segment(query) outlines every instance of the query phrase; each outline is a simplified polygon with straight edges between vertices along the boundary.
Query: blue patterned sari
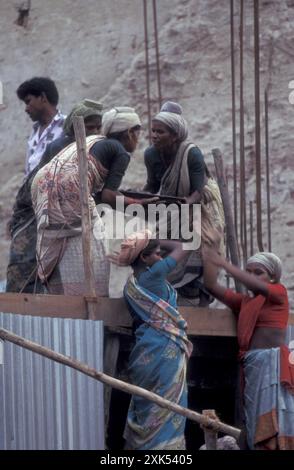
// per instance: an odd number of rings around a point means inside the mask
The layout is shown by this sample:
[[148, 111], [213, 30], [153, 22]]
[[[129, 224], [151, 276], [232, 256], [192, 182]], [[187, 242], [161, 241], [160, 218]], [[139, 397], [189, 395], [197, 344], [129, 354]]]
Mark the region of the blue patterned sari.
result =
[[[130, 277], [125, 287], [124, 294], [134, 318], [142, 322], [136, 331], [136, 343], [129, 360], [129, 374], [131, 383], [140, 386], [182, 406], [187, 407], [187, 395], [186, 374], [187, 360], [192, 350], [192, 345], [189, 341], [186, 334], [186, 323], [176, 308], [176, 292], [167, 282], [168, 294], [168, 301], [164, 300], [145, 288], [138, 284], [134, 277]], [[124, 435], [127, 449], [149, 450], [160, 449], [169, 450], [185, 449], [184, 429], [186, 419], [182, 416], [163, 408], [141, 397], [133, 396], [130, 403]]]

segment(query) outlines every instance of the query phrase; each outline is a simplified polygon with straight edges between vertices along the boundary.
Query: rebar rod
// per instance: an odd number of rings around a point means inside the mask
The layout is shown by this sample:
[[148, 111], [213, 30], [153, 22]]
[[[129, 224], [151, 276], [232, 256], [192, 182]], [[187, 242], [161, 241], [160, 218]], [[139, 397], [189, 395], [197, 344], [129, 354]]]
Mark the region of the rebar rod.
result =
[[262, 232], [262, 208], [261, 185], [261, 150], [260, 127], [260, 56], [259, 33], [259, 0], [254, 0], [254, 64], [255, 86], [255, 152], [256, 174], [256, 219], [257, 243], [259, 251], [263, 251]]
[[157, 81], [158, 91], [158, 101], [159, 109], [158, 108], [159, 112], [162, 104], [161, 81], [160, 67], [159, 52], [159, 42], [158, 37], [157, 16], [157, 9], [156, 0], [153, 0], [153, 11], [154, 31], [155, 42], [156, 60]]
[[271, 228], [271, 208], [270, 185], [270, 180], [269, 157], [269, 139], [268, 116], [268, 91], [266, 87], [264, 95], [265, 109], [265, 145], [266, 167], [266, 187], [267, 209], [267, 223], [268, 245], [268, 251], [272, 251]]
[[250, 256], [252, 256], [254, 251], [254, 238], [253, 221], [253, 201], [250, 201]]
[[237, 193], [238, 189], [237, 184], [237, 163], [236, 140], [236, 102], [235, 79], [235, 69], [234, 46], [234, 0], [231, 0], [230, 6], [231, 34], [231, 83], [232, 105], [232, 136], [233, 158], [233, 194], [234, 216], [234, 222], [236, 234], [238, 240], [238, 195]]
[[146, 81], [147, 103], [148, 126], [149, 142], [151, 145], [151, 115], [150, 92], [150, 76], [149, 59], [149, 52], [148, 29], [148, 17], [147, 4], [147, 0], [143, 0], [144, 21], [144, 25], [145, 47], [145, 63]]
[[244, 2], [245, 1], [241, 0], [240, 7], [240, 32], [239, 30], [240, 38], [240, 239], [242, 248], [243, 258], [245, 262], [247, 259], [247, 234], [246, 211], [246, 199], [245, 176], [245, 148], [244, 125], [244, 77], [243, 52], [244, 44], [243, 46], [244, 24]]

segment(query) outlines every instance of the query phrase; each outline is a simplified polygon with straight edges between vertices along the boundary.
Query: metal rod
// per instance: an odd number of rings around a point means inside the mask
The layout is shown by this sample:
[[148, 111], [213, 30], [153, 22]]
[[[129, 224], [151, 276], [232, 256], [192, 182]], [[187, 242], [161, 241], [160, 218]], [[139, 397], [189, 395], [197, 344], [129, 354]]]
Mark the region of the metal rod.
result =
[[242, 249], [244, 261], [248, 260], [247, 259], [247, 235], [246, 212], [246, 200], [245, 177], [245, 159], [244, 116], [244, 92], [243, 83], [244, 79], [243, 64], [243, 45], [244, 23], [244, 2], [245, 1], [241, 0], [240, 7], [240, 238]]
[[161, 81], [160, 67], [159, 54], [159, 44], [158, 37], [157, 16], [157, 9], [156, 0], [153, 0], [153, 10], [154, 30], [155, 43], [156, 59], [157, 80], [158, 90], [158, 96], [159, 112], [162, 104]]
[[263, 251], [262, 232], [262, 209], [261, 186], [261, 151], [260, 128], [260, 63], [259, 56], [260, 58], [259, 35], [259, 0], [254, 0], [254, 60], [255, 82], [255, 148], [256, 170], [256, 205], [257, 237], [257, 243], [259, 251]]
[[251, 257], [254, 253], [254, 244], [253, 239], [254, 241], [253, 235], [254, 237], [253, 222], [253, 201], [250, 201], [250, 255]]
[[238, 240], [238, 197], [237, 190], [238, 192], [237, 183], [237, 172], [236, 133], [236, 113], [235, 90], [235, 71], [234, 48], [234, 0], [231, 0], [230, 7], [231, 31], [231, 79], [232, 101], [232, 133], [233, 155], [233, 193], [234, 215], [234, 222], [236, 234]]
[[[225, 275], [226, 279], [226, 285], [228, 289], [230, 286], [230, 275], [226, 273]], [[228, 243], [226, 243], [226, 257], [229, 261], [230, 257], [230, 252]]]
[[268, 89], [266, 88], [264, 93], [265, 109], [265, 145], [266, 167], [266, 185], [267, 207], [267, 217], [268, 239], [268, 251], [272, 251], [271, 228], [271, 209], [270, 186], [270, 181], [269, 158], [269, 140], [268, 117]]
[[149, 55], [148, 34], [148, 17], [147, 4], [147, 0], [143, 0], [144, 19], [144, 23], [145, 45], [145, 62], [146, 80], [147, 102], [148, 124], [149, 140], [150, 145], [151, 143], [151, 115], [150, 94], [150, 87], [149, 66]]

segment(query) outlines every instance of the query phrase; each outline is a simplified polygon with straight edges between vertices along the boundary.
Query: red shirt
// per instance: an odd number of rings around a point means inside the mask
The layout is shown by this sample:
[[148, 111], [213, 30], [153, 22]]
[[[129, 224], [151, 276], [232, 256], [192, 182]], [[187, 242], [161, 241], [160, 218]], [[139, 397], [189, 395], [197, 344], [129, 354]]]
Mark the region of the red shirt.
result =
[[[286, 288], [281, 284], [268, 284], [268, 291], [269, 293], [267, 297], [260, 295], [252, 297], [245, 294], [237, 293], [230, 289], [225, 290], [224, 303], [233, 310], [233, 312], [239, 314], [237, 332], [239, 347], [239, 355], [242, 359], [247, 350], [248, 351], [251, 339], [254, 332], [255, 328], [262, 327], [286, 329], [289, 316], [289, 306], [287, 292]], [[286, 386], [291, 393], [294, 393], [294, 366], [290, 360], [290, 352], [287, 345], [280, 346], [280, 377], [281, 383]]]
[[266, 297], [259, 295], [255, 297], [251, 297], [245, 294], [235, 293], [232, 289], [227, 289], [225, 293], [225, 298], [224, 302], [236, 313], [240, 314], [239, 319], [239, 323], [244, 313], [245, 308], [247, 317], [245, 320], [249, 320], [248, 316], [252, 316], [252, 309], [256, 303], [256, 299], [260, 300], [261, 305], [254, 327], [286, 328], [287, 326], [289, 314], [289, 307], [287, 291], [285, 287], [281, 284], [274, 284], [268, 283], [268, 289], [269, 295]]

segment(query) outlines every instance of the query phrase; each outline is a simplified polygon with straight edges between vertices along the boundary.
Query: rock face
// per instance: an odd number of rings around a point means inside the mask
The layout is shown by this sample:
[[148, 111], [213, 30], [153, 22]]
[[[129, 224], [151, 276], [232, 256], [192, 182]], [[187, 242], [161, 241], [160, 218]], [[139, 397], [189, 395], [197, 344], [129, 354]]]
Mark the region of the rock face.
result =
[[[73, 104], [82, 98], [102, 99], [107, 107], [114, 105], [130, 105], [137, 109], [145, 125], [139, 149], [133, 159], [124, 180], [124, 186], [140, 185], [145, 179], [142, 151], [147, 144], [147, 117], [143, 9], [141, 1], [125, 0], [87, 0], [72, 0], [52, 1], [41, 0], [32, 3], [27, 29], [15, 24], [17, 13], [13, 2], [0, 2], [0, 79], [3, 85], [5, 109], [1, 111], [0, 131], [2, 138], [0, 142], [1, 174], [0, 198], [1, 232], [0, 242], [1, 276], [4, 276], [7, 257], [8, 242], [4, 240], [5, 224], [11, 210], [16, 188], [22, 177], [26, 140], [32, 126], [15, 94], [16, 88], [22, 81], [35, 75], [48, 75], [55, 79], [60, 93], [60, 107], [67, 113]], [[207, 161], [211, 165], [211, 148], [218, 147], [223, 151], [230, 185], [232, 190], [231, 75], [230, 68], [230, 2], [222, 0], [159, 0], [157, 4], [162, 94], [164, 99], [180, 101], [189, 124], [190, 135], [206, 155]], [[292, 66], [293, 54], [293, 26], [294, 2], [260, 1], [260, 33], [261, 109], [263, 113], [263, 95], [266, 85], [269, 91], [269, 120], [271, 189], [272, 249], [283, 259], [284, 281], [289, 290], [290, 298], [294, 300], [293, 247], [293, 204], [294, 162], [291, 155], [293, 108], [289, 101], [289, 82], [294, 79]], [[253, 0], [245, 2], [246, 27], [244, 37], [245, 143], [248, 213], [250, 200], [255, 198], [254, 141], [254, 89]], [[156, 72], [151, 2], [147, 2], [149, 6], [150, 71], [152, 114], [158, 110]], [[236, 105], [239, 113], [239, 40], [238, 36], [239, 18], [239, 2], [235, 2]], [[267, 248], [265, 178], [263, 182], [264, 232], [265, 248]], [[264, 143], [263, 133], [262, 138], [262, 171], [265, 176]], [[237, 113], [237, 146], [239, 151], [239, 117]], [[264, 132], [264, 117], [262, 117], [262, 132]]]

